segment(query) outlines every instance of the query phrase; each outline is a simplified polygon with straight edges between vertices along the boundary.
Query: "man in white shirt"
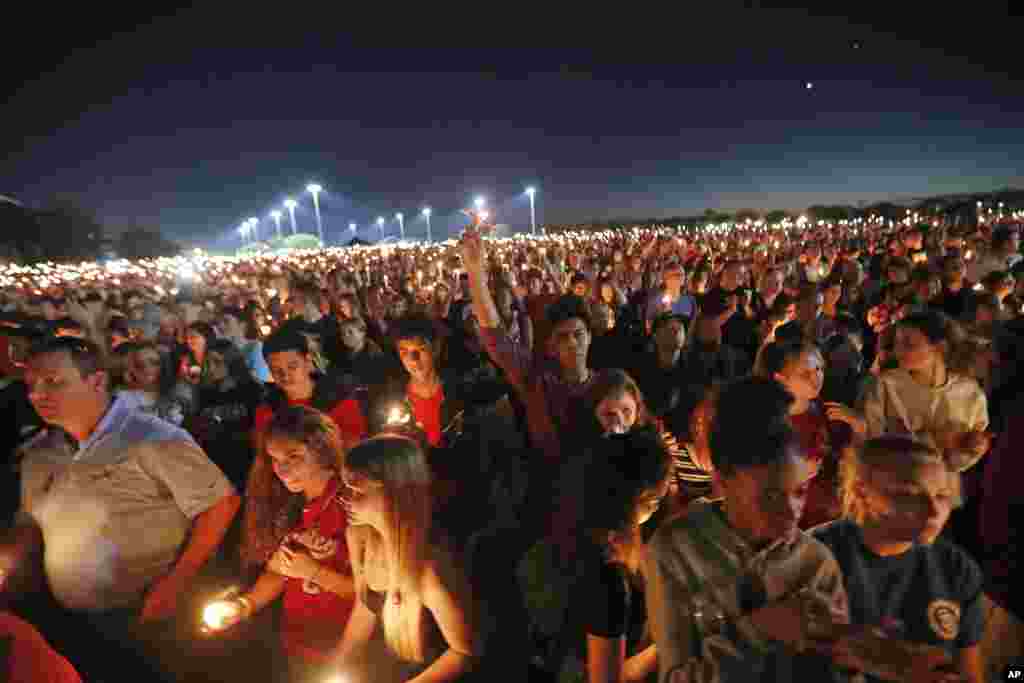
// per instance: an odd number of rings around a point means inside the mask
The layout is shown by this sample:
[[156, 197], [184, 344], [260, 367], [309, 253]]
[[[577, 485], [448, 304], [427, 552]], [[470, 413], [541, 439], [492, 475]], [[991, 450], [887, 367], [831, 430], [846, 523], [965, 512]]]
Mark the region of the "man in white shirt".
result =
[[169, 645], [151, 642], [140, 624], [168, 624], [198, 573], [219, 546], [241, 502], [226, 478], [184, 430], [133, 409], [130, 403], [112, 398], [98, 348], [80, 339], [45, 339], [30, 352], [25, 375], [30, 401], [48, 427], [23, 447], [21, 503], [10, 549], [14, 567], [41, 544], [45, 577], [54, 597], [67, 614], [53, 637], [59, 640], [72, 628], [87, 628], [100, 639], [73, 637], [69, 657], [91, 681], [95, 666], [109, 666], [113, 654], [130, 643], [143, 650]]

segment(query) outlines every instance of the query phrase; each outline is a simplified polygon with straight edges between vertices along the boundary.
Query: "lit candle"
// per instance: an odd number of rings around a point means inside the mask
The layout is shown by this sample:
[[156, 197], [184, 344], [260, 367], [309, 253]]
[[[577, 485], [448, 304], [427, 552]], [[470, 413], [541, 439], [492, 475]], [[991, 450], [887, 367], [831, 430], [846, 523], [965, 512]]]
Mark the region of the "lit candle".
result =
[[209, 629], [215, 631], [221, 630], [228, 626], [230, 621], [240, 616], [242, 610], [241, 605], [236, 601], [218, 600], [208, 604], [204, 609], [202, 617], [204, 625]]
[[388, 415], [387, 422], [389, 426], [406, 424], [410, 418], [409, 412], [401, 405], [396, 405], [391, 408]]

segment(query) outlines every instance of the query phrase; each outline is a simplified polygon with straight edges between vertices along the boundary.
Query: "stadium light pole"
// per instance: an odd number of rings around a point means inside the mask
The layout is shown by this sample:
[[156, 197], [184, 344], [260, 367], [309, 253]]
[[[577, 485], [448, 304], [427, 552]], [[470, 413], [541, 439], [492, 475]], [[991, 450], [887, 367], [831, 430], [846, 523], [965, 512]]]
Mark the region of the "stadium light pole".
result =
[[270, 216], [272, 217], [275, 222], [276, 228], [276, 234], [279, 240], [282, 238], [281, 220], [282, 216], [282, 212], [278, 210], [274, 210], [270, 212]]
[[254, 238], [257, 242], [259, 239], [259, 219], [255, 217], [250, 217], [247, 222], [251, 225], [252, 233], [253, 231]]
[[297, 229], [295, 215], [295, 210], [297, 203], [293, 198], [286, 198], [284, 205], [289, 212], [292, 231], [293, 235], [297, 234]]
[[474, 203], [477, 211], [481, 211], [484, 207], [486, 203], [485, 197], [479, 196], [475, 198]]
[[312, 193], [318, 232], [318, 236], [322, 245], [324, 244], [324, 236], [318, 199], [319, 194], [323, 189], [321, 185], [314, 183], [307, 184], [306, 191]]
[[355, 235], [357, 231], [357, 225], [354, 221], [349, 223], [349, 228], [352, 234]]
[[422, 210], [422, 214], [426, 221], [427, 228], [426, 239], [427, 243], [431, 243], [431, 225], [430, 221], [431, 215], [431, 211], [430, 207], [426, 207]]
[[382, 217], [378, 217], [377, 222], [378, 227], [380, 232], [380, 239], [383, 240], [384, 236], [384, 229], [385, 219]]
[[535, 199], [536, 189], [532, 186], [526, 188], [526, 193], [529, 197], [531, 222], [531, 231], [533, 235], [536, 235], [535, 205]]
[[244, 246], [248, 235], [249, 227], [248, 223], [243, 223], [238, 229], [239, 234], [242, 242], [242, 246]]
[[397, 212], [395, 217], [399, 224], [400, 230], [400, 240], [404, 241], [404, 216], [402, 212]]

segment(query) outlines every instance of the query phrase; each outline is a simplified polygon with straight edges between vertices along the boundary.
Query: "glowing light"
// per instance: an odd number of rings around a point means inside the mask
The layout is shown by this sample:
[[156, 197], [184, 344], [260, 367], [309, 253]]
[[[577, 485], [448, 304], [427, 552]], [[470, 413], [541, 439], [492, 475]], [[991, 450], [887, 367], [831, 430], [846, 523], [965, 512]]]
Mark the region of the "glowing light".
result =
[[482, 210], [486, 203], [485, 197], [479, 196], [474, 199], [474, 204], [477, 210]]
[[288, 197], [283, 203], [286, 209], [293, 210], [298, 205], [297, 201]]
[[430, 207], [424, 207], [422, 211], [422, 215], [426, 217], [430, 216], [432, 212]]
[[306, 188], [306, 191], [312, 194], [316, 194], [320, 193], [323, 189], [321, 185], [313, 183], [309, 183]]
[[531, 198], [535, 195], [536, 191], [536, 189], [535, 188], [531, 186], [526, 188], [525, 193], [531, 197]]
[[235, 601], [218, 600], [210, 603], [203, 609], [202, 619], [205, 626], [210, 629], [215, 631], [224, 629], [232, 619], [236, 618], [241, 615], [241, 606]]
[[389, 410], [387, 421], [387, 425], [394, 426], [407, 424], [410, 420], [411, 416], [407, 408], [401, 405], [395, 405]]

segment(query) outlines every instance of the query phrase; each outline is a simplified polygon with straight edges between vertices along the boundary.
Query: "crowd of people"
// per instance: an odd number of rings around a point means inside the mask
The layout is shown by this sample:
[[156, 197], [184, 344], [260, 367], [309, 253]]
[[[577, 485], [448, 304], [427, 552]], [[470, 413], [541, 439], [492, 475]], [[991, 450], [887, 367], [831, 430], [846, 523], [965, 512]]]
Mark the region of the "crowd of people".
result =
[[1017, 451], [1024, 436], [1024, 270], [1016, 224], [1003, 219], [968, 225], [867, 220], [771, 225], [759, 221], [684, 230], [660, 226], [497, 239], [476, 216], [458, 241], [225, 258], [196, 254], [152, 261], [0, 266], [0, 350], [5, 538], [0, 547], [0, 668], [13, 681], [361, 681], [693, 682], [812, 680], [982, 683], [1024, 654], [1024, 599], [1013, 579], [1022, 555], [1015, 522], [1024, 510], [1014, 486], [1024, 473]]

